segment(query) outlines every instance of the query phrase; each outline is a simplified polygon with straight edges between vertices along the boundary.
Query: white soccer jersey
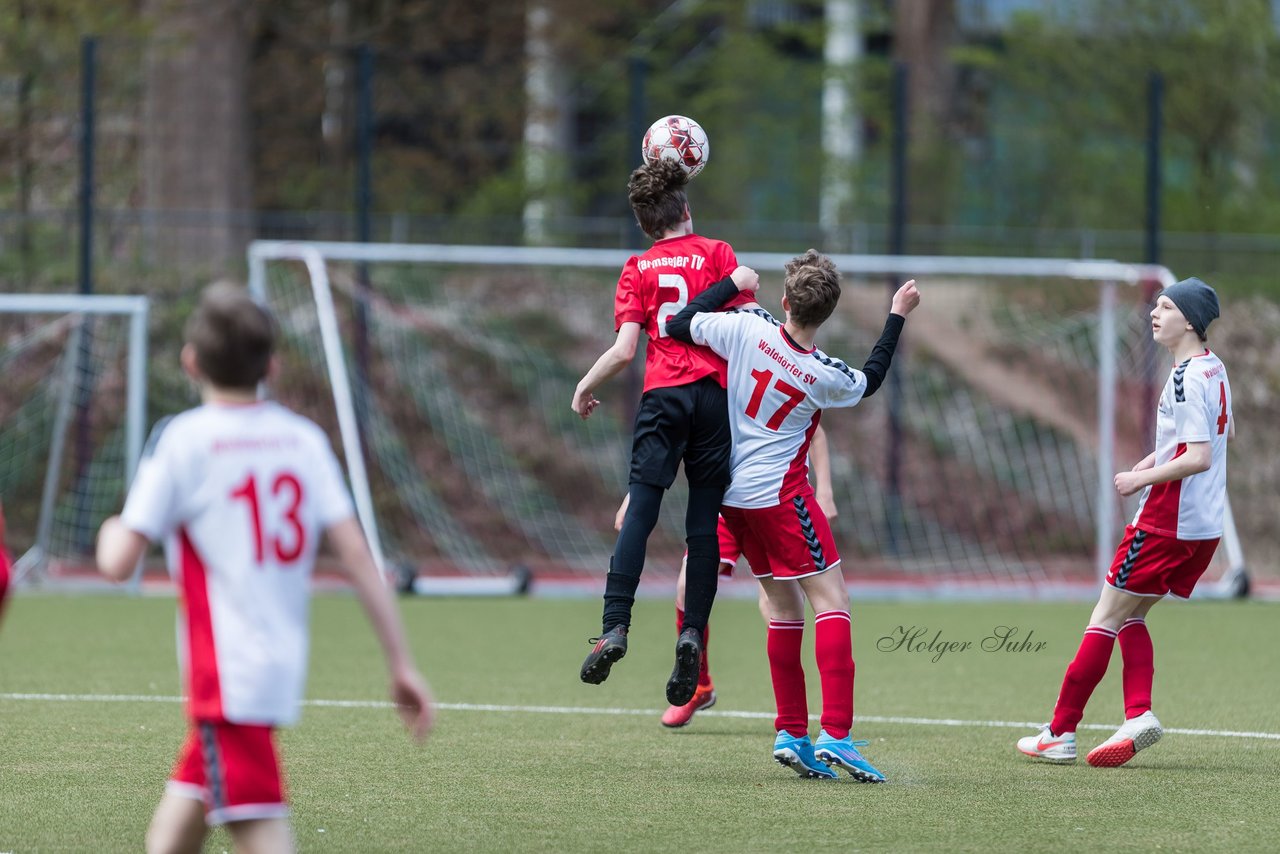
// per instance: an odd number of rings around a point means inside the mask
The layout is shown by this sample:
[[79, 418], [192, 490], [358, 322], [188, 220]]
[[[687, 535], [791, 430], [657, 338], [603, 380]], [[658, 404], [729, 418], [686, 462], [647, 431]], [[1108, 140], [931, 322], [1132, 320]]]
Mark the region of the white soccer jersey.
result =
[[169, 569], [181, 593], [178, 626], [179, 659], [192, 718], [247, 724], [289, 724], [297, 719], [304, 686], [308, 649], [308, 602], [316, 552], [323, 530], [353, 515], [351, 501], [328, 439], [315, 424], [275, 403], [265, 402], [245, 405], [208, 404], [171, 418], [139, 467], [123, 512], [124, 525], [154, 541], [165, 539]]
[[728, 361], [727, 394], [733, 444], [731, 459], [732, 481], [725, 494], [724, 504], [731, 507], [756, 508], [773, 506], [813, 490], [808, 481], [808, 450], [823, 409], [857, 405], [868, 386], [865, 374], [815, 349], [801, 350], [787, 337], [778, 322], [762, 309], [739, 309], [716, 313], [697, 313], [691, 322], [690, 333], [696, 343], [709, 346]]
[[1224, 364], [1216, 355], [1207, 350], [1175, 366], [1160, 396], [1157, 418], [1155, 465], [1160, 465], [1184, 454], [1188, 443], [1209, 442], [1212, 454], [1210, 469], [1180, 480], [1151, 486], [1144, 491], [1133, 525], [1139, 529], [1181, 540], [1205, 540], [1220, 537], [1223, 530], [1226, 481], [1226, 448], [1232, 415], [1230, 386]]

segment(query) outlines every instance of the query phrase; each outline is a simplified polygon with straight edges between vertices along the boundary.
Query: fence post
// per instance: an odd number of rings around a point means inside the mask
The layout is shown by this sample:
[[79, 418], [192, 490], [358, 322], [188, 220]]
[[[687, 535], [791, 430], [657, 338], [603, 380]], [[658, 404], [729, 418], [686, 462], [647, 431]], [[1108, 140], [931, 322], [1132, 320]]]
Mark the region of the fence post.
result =
[[1112, 527], [1118, 504], [1113, 482], [1114, 465], [1116, 385], [1117, 381], [1116, 326], [1115, 320], [1117, 284], [1113, 281], [1107, 281], [1102, 284], [1100, 299], [1100, 315], [1098, 331], [1099, 375], [1098, 396], [1098, 428], [1099, 432], [1098, 483], [1095, 552], [1096, 573], [1099, 581], [1104, 581], [1110, 565], [1111, 552], [1114, 546]]
[[[92, 294], [94, 290], [93, 268], [94, 168], [96, 142], [95, 119], [97, 40], [95, 36], [85, 36], [81, 43], [81, 111], [79, 216], [80, 224], [79, 267], [79, 290], [81, 294]], [[75, 476], [78, 482], [92, 463], [91, 409], [93, 392], [93, 368], [92, 364], [93, 338], [92, 321], [86, 316], [80, 320], [82, 333], [79, 337], [75, 395], [76, 406]], [[88, 497], [79, 492], [75, 507], [76, 531], [87, 532], [90, 527]], [[79, 544], [87, 548], [92, 539], [91, 535]]]
[[79, 270], [79, 289], [82, 294], [91, 294], [93, 290], [92, 261], [93, 192], [94, 188], [95, 106], [97, 47], [97, 37], [85, 36], [81, 45], [81, 109], [80, 158], [79, 218], [80, 222]]
[[[362, 45], [357, 49], [356, 138], [356, 174], [355, 197], [357, 241], [363, 244], [371, 241], [372, 178], [371, 173], [373, 122], [373, 53], [369, 45]], [[370, 349], [368, 327], [368, 306], [371, 294], [371, 286], [368, 263], [362, 261], [357, 265], [355, 311], [356, 384], [355, 409], [359, 429], [363, 431], [367, 428], [367, 394], [370, 372]], [[363, 450], [368, 451], [367, 442]]]
[[[1162, 172], [1161, 147], [1163, 124], [1164, 79], [1160, 73], [1152, 71], [1148, 80], [1148, 129], [1146, 151], [1146, 211], [1145, 262], [1154, 265], [1160, 264], [1161, 247], [1160, 243], [1162, 188]], [[1158, 400], [1158, 382], [1160, 355], [1154, 340], [1148, 335], [1144, 344], [1145, 389], [1143, 413], [1143, 447], [1148, 451], [1154, 449], [1155, 435], [1155, 416]], [[1145, 294], [1147, 312], [1153, 308], [1157, 289], [1153, 286], [1147, 288]]]
[[[907, 85], [908, 69], [903, 62], [894, 62], [891, 93], [893, 122], [891, 145], [891, 218], [889, 240], [889, 254], [899, 256], [905, 253], [907, 214], [907, 158], [908, 120]], [[888, 375], [888, 431], [889, 443], [885, 513], [889, 553], [898, 555], [903, 531], [903, 518], [901, 492], [901, 472], [902, 440], [901, 413], [903, 401], [902, 379], [905, 371], [905, 351], [900, 346], [895, 361], [895, 369]], [[891, 298], [900, 283], [900, 273], [894, 273], [887, 281]]]

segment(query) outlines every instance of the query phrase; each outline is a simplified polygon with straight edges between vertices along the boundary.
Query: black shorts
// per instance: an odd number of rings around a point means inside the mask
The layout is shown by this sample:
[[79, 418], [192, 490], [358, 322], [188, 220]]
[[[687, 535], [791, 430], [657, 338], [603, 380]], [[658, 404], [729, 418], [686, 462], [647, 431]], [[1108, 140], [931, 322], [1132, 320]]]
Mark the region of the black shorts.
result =
[[727, 394], [714, 377], [708, 376], [687, 385], [653, 389], [643, 394], [636, 417], [630, 475], [630, 483], [642, 483], [668, 489], [674, 482], [679, 463], [683, 460], [688, 484], [693, 487], [716, 486], [727, 487], [730, 481], [731, 436], [727, 405]]

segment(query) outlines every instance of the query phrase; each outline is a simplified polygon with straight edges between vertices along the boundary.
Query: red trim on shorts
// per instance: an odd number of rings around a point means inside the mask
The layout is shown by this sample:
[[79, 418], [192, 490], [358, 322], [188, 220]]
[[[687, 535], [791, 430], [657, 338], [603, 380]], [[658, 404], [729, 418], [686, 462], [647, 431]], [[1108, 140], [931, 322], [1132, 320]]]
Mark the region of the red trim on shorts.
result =
[[[1177, 538], [1182, 479], [1173, 481], [1153, 485], [1140, 515], [1135, 524], [1136, 528], [1168, 537]], [[1186, 454], [1187, 444], [1179, 443], [1171, 460]]]
[[222, 720], [223, 716], [218, 665], [208, 593], [208, 576], [206, 567], [191, 541], [185, 528], [180, 528], [178, 533], [180, 546], [181, 596], [186, 618], [187, 652], [186, 672], [189, 683], [189, 713], [196, 720]]

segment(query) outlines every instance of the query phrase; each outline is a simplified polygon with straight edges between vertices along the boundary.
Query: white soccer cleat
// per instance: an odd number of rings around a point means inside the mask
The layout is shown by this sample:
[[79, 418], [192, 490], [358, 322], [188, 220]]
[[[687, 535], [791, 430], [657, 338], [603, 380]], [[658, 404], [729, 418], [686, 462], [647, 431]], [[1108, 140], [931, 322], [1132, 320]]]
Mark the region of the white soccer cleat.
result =
[[1127, 721], [1108, 739], [1088, 753], [1086, 760], [1093, 767], [1118, 767], [1128, 762], [1137, 752], [1154, 744], [1162, 737], [1163, 731], [1160, 723], [1150, 710]]
[[1049, 724], [1044, 724], [1036, 735], [1028, 736], [1018, 740], [1017, 747], [1023, 754], [1050, 762], [1062, 764], [1074, 763], [1077, 758], [1076, 736], [1074, 732], [1055, 735], [1050, 731]]

